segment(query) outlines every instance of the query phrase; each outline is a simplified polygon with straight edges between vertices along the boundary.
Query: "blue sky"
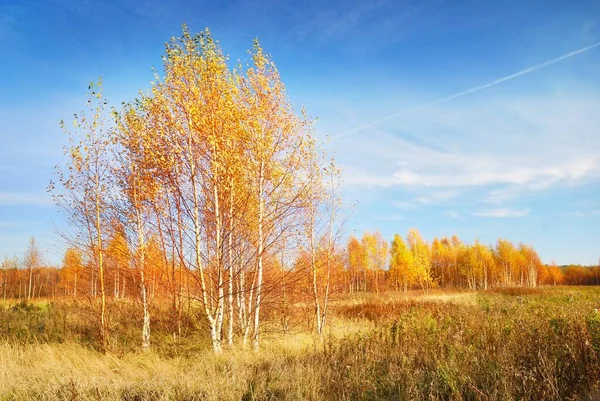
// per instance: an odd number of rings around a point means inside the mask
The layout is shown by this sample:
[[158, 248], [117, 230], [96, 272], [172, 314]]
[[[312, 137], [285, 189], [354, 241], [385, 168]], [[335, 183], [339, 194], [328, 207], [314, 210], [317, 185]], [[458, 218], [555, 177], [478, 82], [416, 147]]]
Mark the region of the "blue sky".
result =
[[131, 99], [152, 80], [152, 67], [160, 68], [164, 42], [181, 31], [184, 20], [194, 32], [208, 27], [232, 59], [244, 58], [253, 37], [258, 37], [277, 64], [292, 100], [316, 118], [319, 137], [349, 133], [327, 143], [344, 170], [343, 196], [347, 204], [356, 204], [346, 230], [350, 233], [379, 229], [389, 240], [395, 232], [405, 234], [410, 227], [418, 227], [426, 238], [456, 234], [465, 241], [493, 242], [500, 237], [534, 245], [545, 262], [592, 264], [600, 255], [600, 46], [546, 67], [456, 99], [423, 108], [355, 132], [356, 127], [471, 89], [600, 42], [600, 3], [596, 1], [349, 1], [296, 2], [243, 0], [230, 2], [178, 1], [0, 0], [0, 138], [0, 255], [21, 256], [31, 235], [39, 239], [49, 262], [59, 262], [63, 246], [56, 231], [63, 223], [45, 190], [56, 164], [62, 162], [63, 135], [59, 127], [60, 119], [68, 120], [84, 106], [87, 83], [102, 75], [106, 95], [114, 105]]

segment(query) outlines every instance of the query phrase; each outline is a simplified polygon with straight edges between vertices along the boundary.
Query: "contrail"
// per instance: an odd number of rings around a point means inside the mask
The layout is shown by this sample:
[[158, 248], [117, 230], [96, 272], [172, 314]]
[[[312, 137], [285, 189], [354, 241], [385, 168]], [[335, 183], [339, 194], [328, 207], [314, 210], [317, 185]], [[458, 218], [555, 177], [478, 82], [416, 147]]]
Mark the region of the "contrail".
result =
[[556, 58], [528, 68], [518, 72], [495, 80], [489, 83], [476, 87], [427, 103], [405, 110], [396, 113], [380, 119], [365, 125], [360, 126], [333, 136], [331, 140], [339, 139], [346, 136], [372, 127], [393, 119], [442, 103], [473, 93], [480, 91], [499, 84], [533, 72], [559, 62], [566, 59], [583, 53], [600, 46], [600, 42], [591, 45], [571, 52]]

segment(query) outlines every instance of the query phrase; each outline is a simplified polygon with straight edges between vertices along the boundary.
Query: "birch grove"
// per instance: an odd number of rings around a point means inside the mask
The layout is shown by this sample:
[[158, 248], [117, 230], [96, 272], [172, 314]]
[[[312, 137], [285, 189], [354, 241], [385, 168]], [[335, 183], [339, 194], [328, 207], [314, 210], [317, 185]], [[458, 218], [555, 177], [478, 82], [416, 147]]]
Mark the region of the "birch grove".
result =
[[[67, 150], [70, 176], [59, 176], [62, 187], [53, 189], [60, 204], [68, 193], [76, 235], [86, 232], [100, 282], [102, 334], [104, 346], [109, 346], [105, 312], [106, 297], [105, 274], [107, 239], [111, 232], [122, 232], [125, 237], [128, 266], [113, 262], [115, 301], [119, 296], [119, 280], [126, 280], [119, 270], [132, 272], [142, 307], [142, 349], [150, 347], [150, 313], [152, 297], [148, 275], [149, 243], [156, 244], [163, 256], [152, 262], [168, 269], [174, 316], [174, 337], [180, 332], [181, 301], [183, 297], [201, 307], [214, 351], [219, 353], [225, 344], [232, 347], [237, 336], [241, 343], [259, 347], [261, 328], [261, 308], [265, 295], [265, 268], [278, 257], [282, 242], [296, 235], [302, 219], [308, 184], [305, 173], [307, 166], [320, 169], [314, 153], [314, 136], [305, 113], [297, 114], [288, 97], [275, 65], [256, 40], [253, 45], [248, 64], [230, 68], [228, 60], [208, 30], [193, 36], [184, 25], [183, 34], [166, 44], [162, 75], [157, 74], [152, 87], [120, 110], [113, 110], [110, 132], [102, 136], [100, 114], [96, 114], [83, 140]], [[183, 295], [182, 274], [195, 280]]]

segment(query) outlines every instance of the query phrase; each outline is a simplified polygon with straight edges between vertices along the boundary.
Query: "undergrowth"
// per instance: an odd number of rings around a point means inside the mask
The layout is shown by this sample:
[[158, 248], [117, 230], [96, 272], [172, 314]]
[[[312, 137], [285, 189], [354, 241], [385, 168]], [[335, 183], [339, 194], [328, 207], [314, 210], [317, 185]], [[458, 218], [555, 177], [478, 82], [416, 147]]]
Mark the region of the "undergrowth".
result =
[[[333, 304], [331, 325], [323, 338], [315, 338], [305, 332], [285, 336], [268, 333], [258, 353], [238, 347], [214, 356], [204, 337], [192, 330], [177, 346], [157, 321], [152, 352], [140, 353], [133, 345], [105, 355], [94, 350], [90, 323], [83, 318], [82, 306], [69, 303], [38, 305], [4, 305], [0, 312], [0, 399], [137, 400], [491, 400], [598, 400], [600, 377], [600, 315], [597, 310], [600, 293], [597, 289], [557, 288], [518, 293], [508, 290], [477, 293], [475, 303], [448, 302], [402, 299], [380, 301], [372, 298], [359, 303]], [[133, 343], [136, 333], [130, 326], [116, 333]], [[190, 325], [203, 325], [190, 317]]]

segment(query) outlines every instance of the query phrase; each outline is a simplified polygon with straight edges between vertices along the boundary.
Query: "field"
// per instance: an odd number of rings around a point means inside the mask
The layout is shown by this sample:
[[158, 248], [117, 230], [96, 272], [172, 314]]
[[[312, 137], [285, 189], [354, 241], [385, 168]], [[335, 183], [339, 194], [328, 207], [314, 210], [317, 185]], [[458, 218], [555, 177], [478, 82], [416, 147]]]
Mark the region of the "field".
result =
[[125, 310], [114, 330], [121, 344], [127, 344], [105, 355], [94, 349], [93, 323], [87, 317], [81, 304], [66, 301], [30, 304], [4, 303], [0, 309], [0, 400], [38, 399], [97, 400], [466, 400], [592, 400], [600, 398], [600, 288], [557, 287], [532, 290], [514, 289], [480, 292], [433, 293], [428, 296], [405, 296], [396, 293], [339, 299], [334, 302], [324, 338], [315, 338], [307, 328], [296, 327], [287, 334], [278, 331], [275, 317], [265, 327], [264, 340], [258, 352], [239, 347], [214, 355], [207, 340], [192, 328], [203, 323], [191, 321], [189, 333], [175, 343], [157, 320], [153, 329], [153, 346], [150, 352], [140, 352], [134, 347], [139, 324], [125, 321], [129, 315]]

